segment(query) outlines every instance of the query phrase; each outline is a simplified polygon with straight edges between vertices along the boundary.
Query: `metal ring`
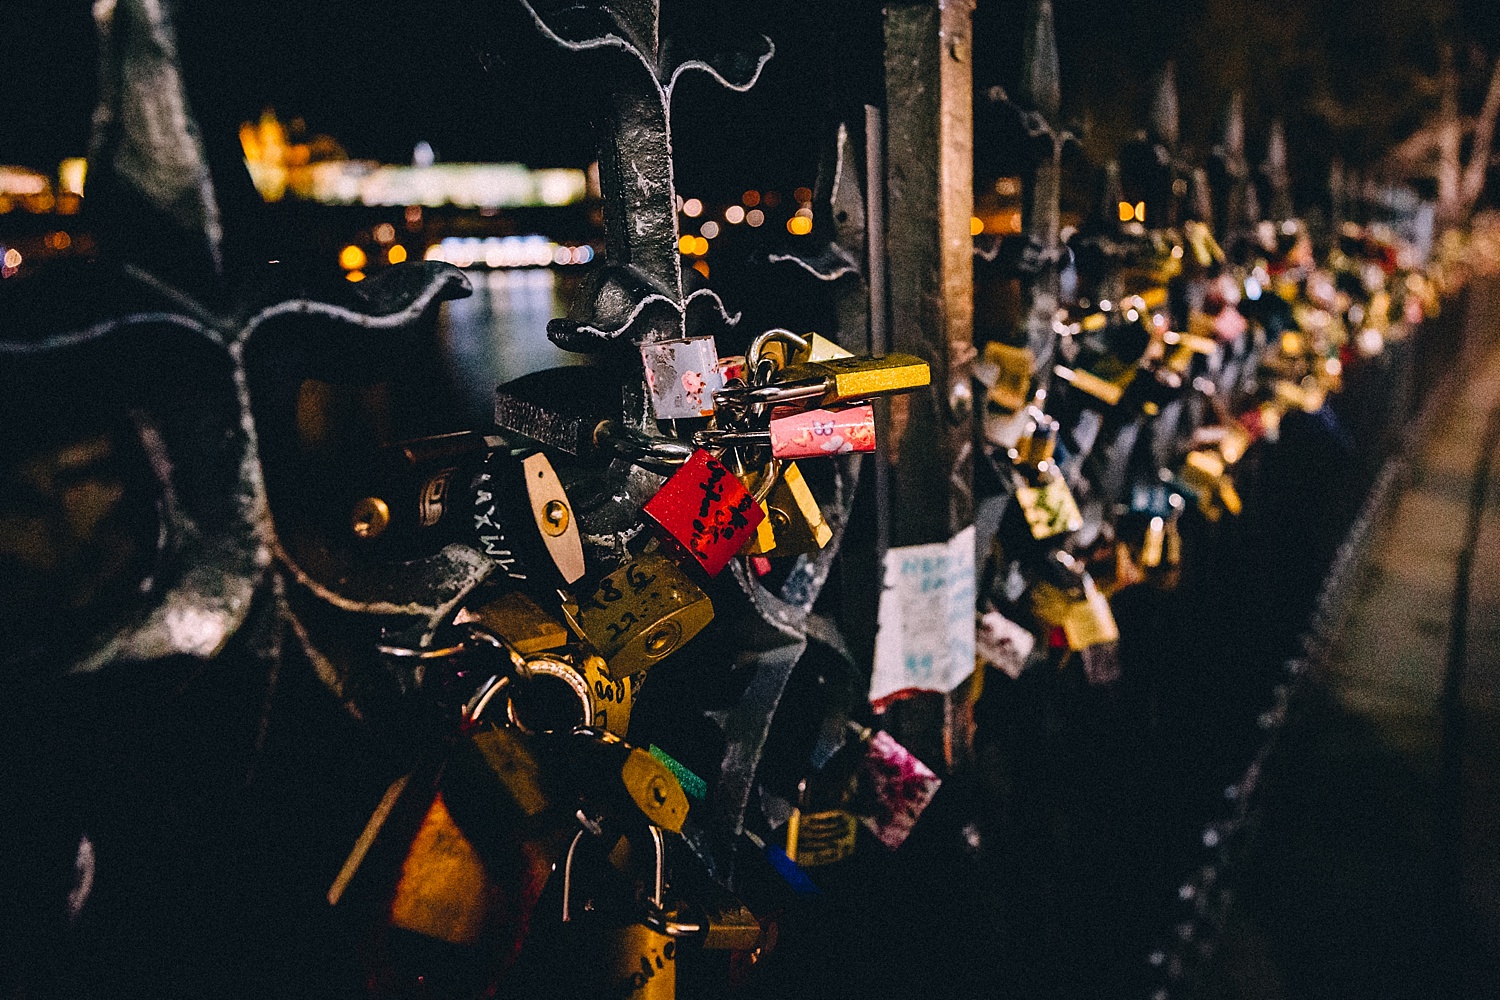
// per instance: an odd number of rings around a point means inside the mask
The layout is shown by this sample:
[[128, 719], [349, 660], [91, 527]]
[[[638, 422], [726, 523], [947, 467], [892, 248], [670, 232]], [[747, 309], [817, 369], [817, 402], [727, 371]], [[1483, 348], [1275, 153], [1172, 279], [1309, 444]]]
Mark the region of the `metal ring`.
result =
[[[582, 711], [582, 726], [593, 726], [593, 705], [587, 682], [571, 665], [552, 659], [539, 657], [527, 661], [530, 677], [550, 677], [561, 681], [568, 685], [579, 700]], [[537, 733], [522, 723], [515, 712], [513, 698], [508, 698], [506, 705], [507, 718], [515, 728], [529, 735]]]
[[785, 328], [773, 328], [758, 335], [751, 343], [746, 353], [747, 369], [753, 379], [760, 360], [760, 353], [766, 344], [778, 340], [788, 342], [800, 350], [807, 350], [810, 346], [809, 340]]

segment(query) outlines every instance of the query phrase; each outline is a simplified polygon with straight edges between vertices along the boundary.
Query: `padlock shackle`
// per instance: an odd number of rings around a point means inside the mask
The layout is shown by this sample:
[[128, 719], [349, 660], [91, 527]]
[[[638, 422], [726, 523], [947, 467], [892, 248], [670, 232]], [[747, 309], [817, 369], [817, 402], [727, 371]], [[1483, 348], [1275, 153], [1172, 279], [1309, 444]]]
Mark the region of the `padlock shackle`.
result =
[[653, 437], [641, 431], [627, 427], [612, 419], [604, 419], [595, 426], [592, 437], [594, 445], [599, 448], [612, 451], [636, 463], [648, 467], [655, 465], [676, 468], [690, 459], [696, 450], [692, 444], [667, 438]]
[[[563, 682], [578, 699], [582, 718], [581, 726], [591, 727], [594, 720], [593, 703], [587, 682], [577, 670], [570, 665], [544, 656], [536, 656], [526, 659], [528, 674], [527, 683], [540, 676]], [[512, 684], [511, 695], [506, 702], [506, 715], [511, 725], [523, 733], [534, 736], [537, 732], [528, 727], [517, 715], [513, 696], [515, 688]]]
[[[665, 879], [665, 842], [662, 829], [649, 823], [646, 827], [652, 842], [654, 857], [652, 893], [648, 900], [659, 912], [664, 905]], [[572, 921], [571, 906], [571, 897], [574, 859], [578, 845], [589, 831], [581, 829], [572, 840], [564, 862], [563, 900], [561, 918], [564, 923]]]
[[754, 379], [760, 360], [760, 355], [766, 344], [776, 341], [786, 342], [799, 350], [805, 351], [811, 348], [810, 342], [805, 338], [784, 328], [773, 328], [758, 335], [751, 343], [746, 354], [746, 369]]

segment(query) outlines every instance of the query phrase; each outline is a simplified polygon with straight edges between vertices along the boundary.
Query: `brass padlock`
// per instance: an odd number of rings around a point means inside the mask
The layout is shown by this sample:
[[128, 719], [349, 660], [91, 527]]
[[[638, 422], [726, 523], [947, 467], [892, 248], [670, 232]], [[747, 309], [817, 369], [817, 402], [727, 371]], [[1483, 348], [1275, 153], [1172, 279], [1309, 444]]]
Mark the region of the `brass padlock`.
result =
[[788, 858], [802, 866], [813, 867], [837, 863], [853, 855], [857, 844], [858, 817], [844, 807], [852, 794], [853, 774], [840, 771], [829, 780], [827, 774], [820, 775], [819, 794], [814, 797], [805, 778], [798, 784], [798, 800], [787, 822], [785, 836], [785, 852]]
[[1051, 580], [1041, 580], [1034, 584], [1031, 591], [1032, 610], [1037, 619], [1048, 625], [1062, 629], [1068, 648], [1074, 651], [1081, 651], [1096, 645], [1116, 642], [1119, 637], [1118, 627], [1107, 599], [1086, 571], [1076, 565], [1067, 573], [1074, 579], [1064, 587]]
[[639, 674], [682, 647], [714, 618], [710, 598], [670, 560], [651, 552], [623, 566], [601, 579], [594, 591], [577, 603], [564, 603], [563, 611], [571, 626], [597, 648], [608, 664], [609, 677], [618, 679]]
[[777, 373], [776, 380], [768, 384], [745, 389], [735, 388], [721, 390], [716, 397], [733, 404], [753, 405], [758, 404], [812, 406], [827, 406], [864, 400], [872, 397], [911, 391], [930, 384], [930, 369], [926, 362], [910, 354], [892, 354], [881, 357], [855, 356], [788, 365]]
[[816, 553], [828, 544], [834, 533], [822, 516], [821, 509], [796, 464], [792, 462], [783, 467], [762, 505], [767, 515], [758, 527], [756, 537], [744, 551], [750, 555], [773, 555], [778, 556]]
[[988, 400], [1005, 410], [1018, 411], [1025, 406], [1028, 400], [1034, 359], [1028, 347], [1014, 346], [992, 341], [986, 345], [982, 356], [984, 365], [992, 367], [995, 373], [994, 380], [988, 391]]
[[364, 544], [385, 551], [420, 538], [432, 543], [456, 537], [467, 505], [466, 490], [487, 454], [500, 446], [500, 439], [471, 432], [458, 432], [399, 442], [381, 448], [373, 460], [368, 478], [362, 476], [348, 510], [349, 533]]
[[464, 609], [454, 618], [457, 624], [473, 623], [481, 625], [490, 632], [503, 638], [512, 647], [523, 656], [563, 647], [569, 642], [569, 633], [563, 625], [557, 622], [529, 597], [518, 591], [512, 591], [472, 609]]
[[[643, 918], [611, 929], [603, 951], [606, 996], [635, 1000], [669, 1000], [675, 996], [677, 940], [666, 929], [663, 914], [665, 883], [665, 846], [662, 831], [654, 826], [648, 826], [653, 860]], [[589, 905], [574, 902], [576, 885], [575, 866], [579, 845], [589, 833], [581, 830], [574, 838], [568, 850], [563, 869], [562, 922], [571, 924]]]

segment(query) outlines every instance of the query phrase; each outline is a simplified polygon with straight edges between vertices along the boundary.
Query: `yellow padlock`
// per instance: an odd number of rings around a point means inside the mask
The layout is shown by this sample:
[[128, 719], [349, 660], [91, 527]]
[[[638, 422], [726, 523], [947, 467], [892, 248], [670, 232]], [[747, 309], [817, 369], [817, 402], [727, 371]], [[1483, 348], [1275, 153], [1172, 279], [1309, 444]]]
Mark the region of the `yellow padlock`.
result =
[[[606, 995], [624, 1000], [670, 1000], [675, 997], [677, 940], [667, 931], [664, 915], [665, 847], [662, 831], [653, 825], [648, 830], [652, 846], [653, 864], [643, 919], [609, 929], [602, 945]], [[562, 917], [564, 923], [572, 923], [587, 905], [575, 902], [577, 852], [588, 831], [579, 831], [570, 846], [564, 863]]]
[[751, 543], [743, 552], [750, 555], [773, 555], [777, 556], [816, 553], [828, 544], [834, 533], [823, 517], [819, 506], [795, 462], [791, 462], [783, 467], [762, 505], [766, 513]]
[[609, 676], [617, 679], [640, 674], [687, 643], [713, 619], [713, 608], [709, 597], [666, 557], [650, 552], [605, 576], [593, 592], [581, 601], [564, 603], [562, 610], [570, 625], [589, 641], [605, 659]]

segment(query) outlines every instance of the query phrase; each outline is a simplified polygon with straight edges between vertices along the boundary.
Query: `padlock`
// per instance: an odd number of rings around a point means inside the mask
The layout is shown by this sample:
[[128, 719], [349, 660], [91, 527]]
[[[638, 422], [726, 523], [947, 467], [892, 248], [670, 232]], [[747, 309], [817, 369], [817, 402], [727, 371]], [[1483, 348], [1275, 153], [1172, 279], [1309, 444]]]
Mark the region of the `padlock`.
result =
[[805, 867], [817, 867], [836, 863], [851, 857], [856, 850], [858, 819], [847, 807], [853, 793], [855, 770], [864, 756], [862, 745], [852, 746], [847, 742], [813, 777], [812, 784], [807, 778], [799, 781], [797, 801], [786, 824], [785, 837], [785, 853], [790, 860]]
[[836, 410], [821, 409], [795, 412], [782, 416], [773, 415], [768, 428], [769, 440], [773, 457], [785, 459], [823, 457], [837, 454], [874, 452], [876, 445], [875, 424], [873, 408], [867, 404]]
[[771, 418], [766, 431], [706, 430], [694, 434], [694, 442], [704, 447], [768, 446], [776, 459], [819, 458], [838, 454], [874, 452], [876, 446], [874, 408], [866, 404], [838, 410], [821, 409], [789, 412]]
[[454, 946], [478, 950], [419, 953], [419, 963], [439, 955], [436, 966], [405, 968], [413, 955], [387, 951], [385, 934], [375, 933], [372, 947], [363, 952], [372, 975], [389, 975], [395, 965], [407, 973], [439, 979], [465, 964], [477, 979], [493, 983], [514, 962], [527, 935], [531, 913], [566, 840], [566, 826], [544, 820], [552, 807], [537, 763], [516, 733], [488, 726], [459, 741], [443, 761], [426, 763], [391, 784], [326, 895], [330, 905], [366, 915], [366, 919]]
[[712, 416], [715, 410], [714, 393], [724, 386], [718, 363], [718, 354], [714, 339], [710, 336], [668, 341], [645, 342], [640, 347], [646, 378], [655, 416], [662, 420]]
[[1054, 552], [1044, 578], [1036, 581], [1031, 588], [1032, 611], [1037, 619], [1047, 625], [1061, 629], [1068, 649], [1080, 651], [1094, 645], [1117, 642], [1119, 631], [1107, 599], [1084, 568], [1082, 563], [1064, 552]]
[[689, 642], [714, 617], [710, 598], [669, 559], [650, 552], [606, 575], [589, 595], [575, 603], [565, 602], [562, 609], [570, 625], [594, 646], [608, 663], [608, 675], [617, 680], [642, 673]]
[[1082, 528], [1083, 522], [1082, 514], [1065, 480], [1053, 467], [1040, 479], [1037, 485], [1017, 485], [1015, 494], [1033, 538], [1040, 541]]
[[1222, 457], [1216, 450], [1198, 449], [1187, 454], [1180, 473], [1182, 479], [1198, 496], [1199, 507], [1208, 519], [1217, 520], [1221, 508], [1236, 517], [1241, 513], [1243, 504]]
[[527, 595], [518, 591], [513, 591], [473, 608], [460, 611], [454, 620], [456, 624], [474, 623], [503, 638], [523, 656], [564, 647], [569, 641], [569, 634], [566, 628], [551, 617]]
[[[648, 829], [653, 857], [644, 909], [639, 918], [610, 929], [600, 957], [605, 964], [603, 989], [606, 996], [639, 1000], [670, 1000], [675, 997], [677, 940], [666, 930], [664, 917], [665, 869], [665, 845], [661, 830], [651, 825]], [[579, 845], [590, 833], [580, 829], [569, 848], [563, 865], [562, 920], [566, 925], [579, 919], [580, 914], [594, 907], [591, 902], [574, 901], [578, 878], [575, 869]], [[610, 863], [600, 858], [599, 864]]]
[[706, 451], [701, 449], [672, 476], [643, 508], [643, 512], [658, 529], [658, 534], [675, 549], [689, 556], [710, 576], [717, 575], [753, 534], [765, 515], [758, 505], [757, 499], [725, 465]]
[[1058, 440], [1060, 428], [1059, 422], [1036, 406], [1032, 405], [1025, 408], [1026, 419], [1016, 443], [1007, 453], [1013, 465], [1026, 471], [1035, 476], [1047, 475], [1052, 466], [1052, 460]]
[[487, 461], [474, 486], [473, 533], [481, 552], [492, 559], [507, 578], [545, 591], [577, 581], [586, 571], [581, 538], [573, 508], [548, 458], [538, 451], [518, 461], [508, 454], [496, 453]]
[[715, 397], [731, 405], [795, 405], [810, 408], [860, 401], [879, 396], [912, 391], [930, 384], [930, 370], [926, 362], [915, 356], [906, 354], [892, 354], [881, 357], [863, 357], [855, 356], [789, 365], [779, 371], [775, 380], [766, 385], [743, 389], [733, 388], [721, 390]]
[[844, 809], [828, 809], [803, 813], [800, 807], [795, 807], [787, 823], [785, 852], [790, 860], [804, 867], [818, 867], [843, 861], [853, 855], [857, 844], [857, 816]]
[[987, 396], [988, 400], [1005, 410], [1018, 411], [1025, 406], [1030, 395], [1030, 388], [1034, 359], [1029, 347], [1010, 345], [992, 341], [985, 345], [981, 364], [994, 371], [993, 382], [989, 388]]
[[457, 538], [467, 504], [464, 492], [487, 454], [502, 445], [500, 438], [471, 432], [457, 432], [400, 442], [381, 448], [348, 509], [348, 532], [360, 542], [388, 551], [392, 545], [411, 541], [420, 536], [430, 541], [441, 541], [447, 534]]
[[620, 417], [622, 402], [622, 391], [617, 375], [607, 366], [570, 366], [539, 371], [500, 385], [495, 391], [494, 423], [507, 438], [523, 438], [549, 449], [580, 458], [591, 457], [595, 451], [595, 429], [602, 420]]
[[759, 524], [753, 540], [745, 550], [746, 554], [782, 556], [817, 553], [832, 539], [832, 530], [823, 517], [818, 504], [800, 471], [794, 462], [783, 467], [762, 504], [766, 516]]

